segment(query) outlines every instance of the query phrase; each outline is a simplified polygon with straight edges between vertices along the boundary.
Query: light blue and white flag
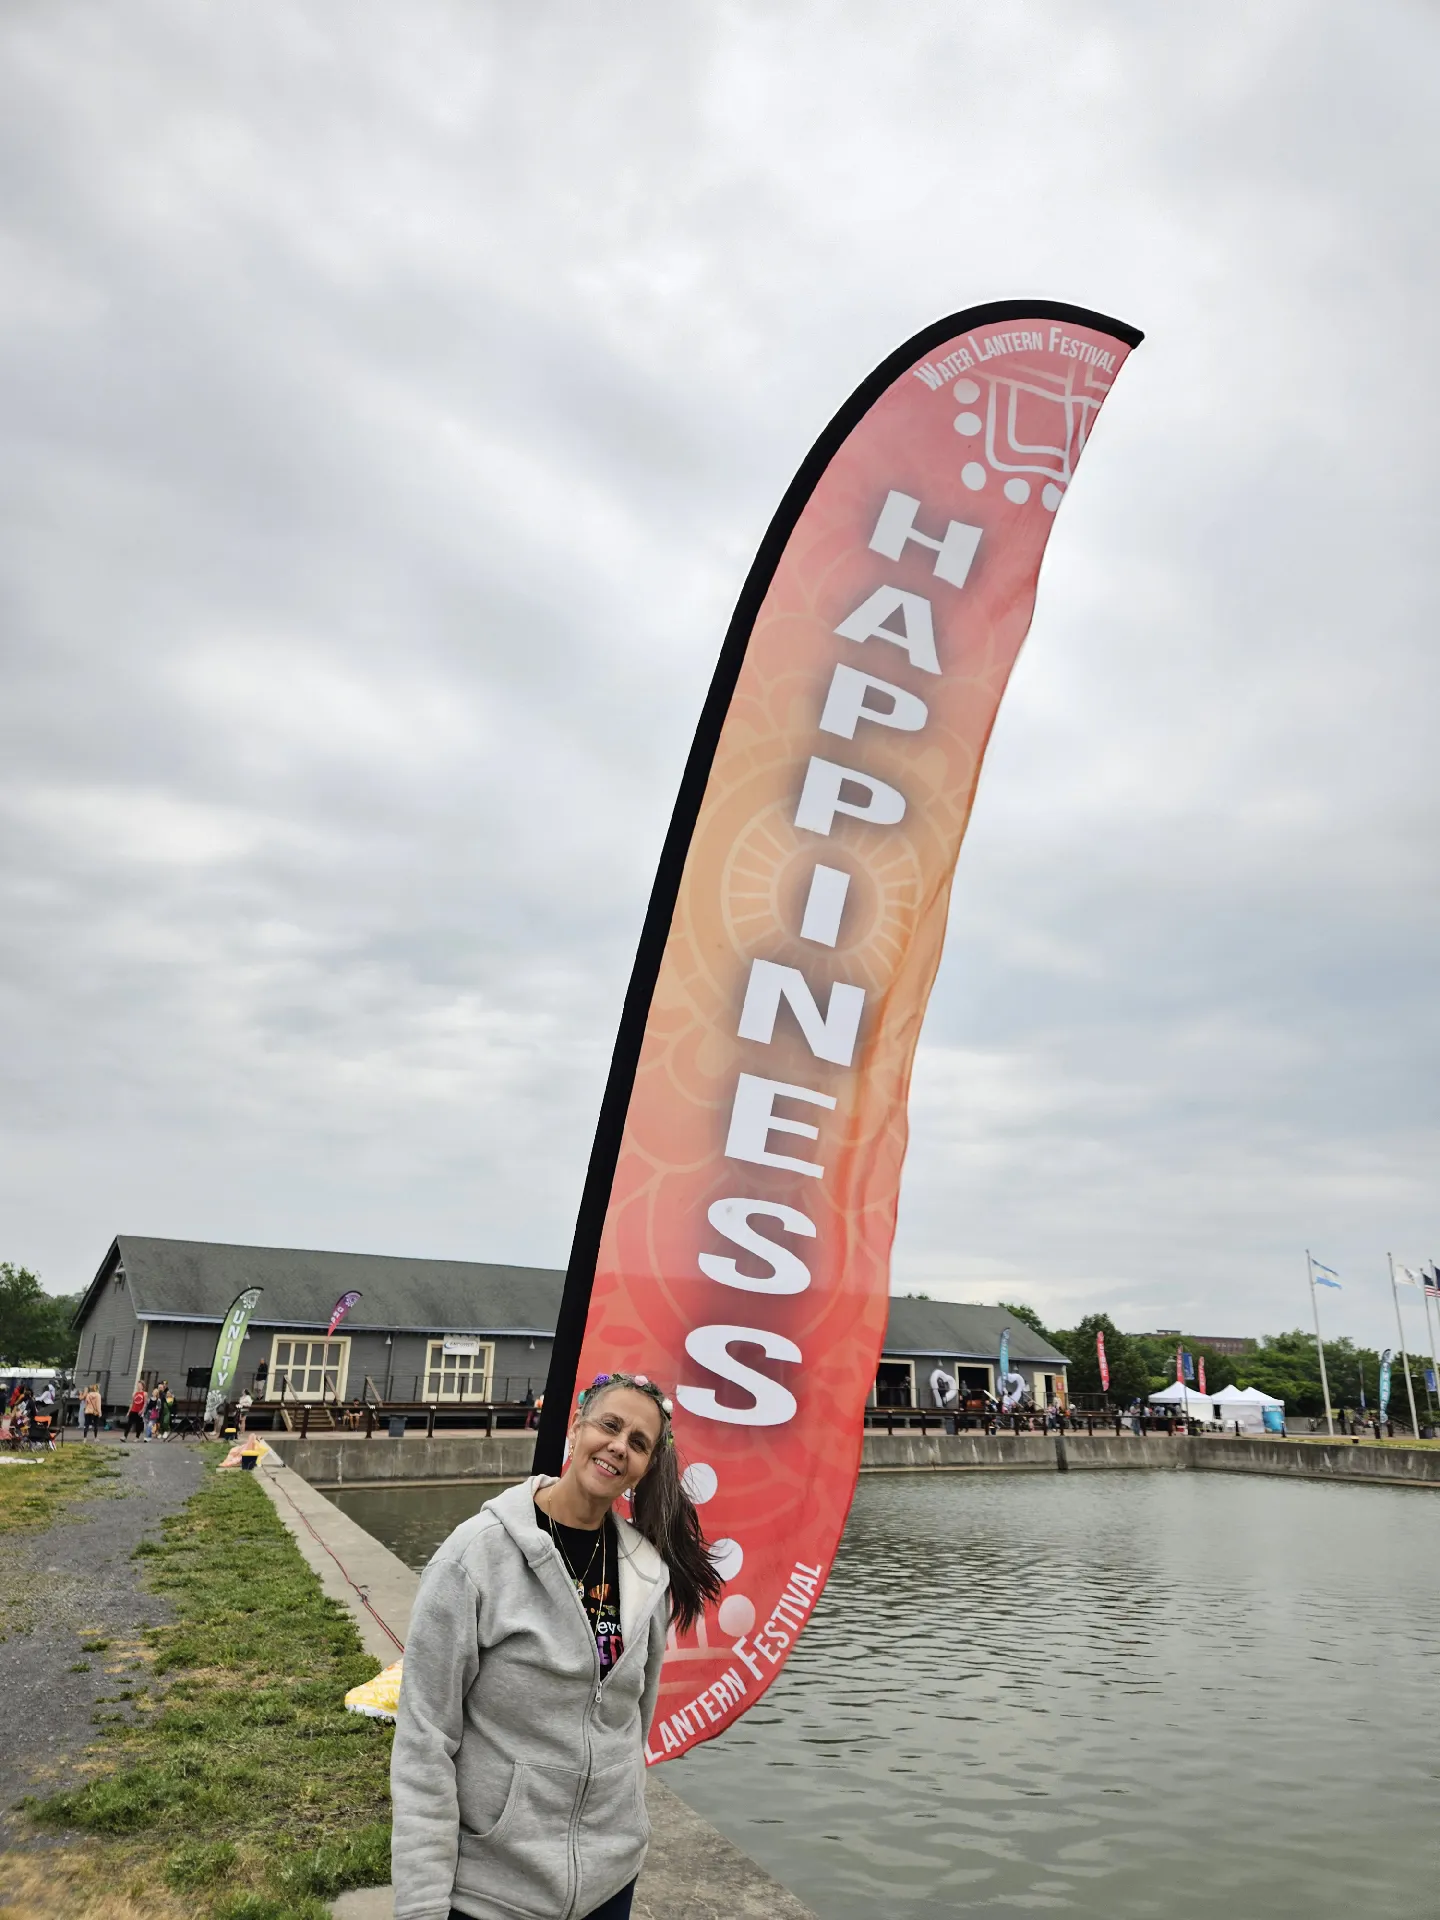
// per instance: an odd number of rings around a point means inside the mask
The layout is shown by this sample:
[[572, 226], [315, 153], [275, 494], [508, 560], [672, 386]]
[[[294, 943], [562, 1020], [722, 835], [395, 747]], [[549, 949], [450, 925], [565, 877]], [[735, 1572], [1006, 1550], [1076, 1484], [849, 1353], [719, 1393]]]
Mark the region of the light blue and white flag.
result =
[[1424, 1283], [1421, 1275], [1404, 1265], [1397, 1263], [1395, 1269], [1396, 1278], [1400, 1283], [1410, 1285], [1417, 1288], [1423, 1288]]
[[1341, 1283], [1335, 1271], [1312, 1259], [1311, 1264], [1314, 1283], [1341, 1291]]

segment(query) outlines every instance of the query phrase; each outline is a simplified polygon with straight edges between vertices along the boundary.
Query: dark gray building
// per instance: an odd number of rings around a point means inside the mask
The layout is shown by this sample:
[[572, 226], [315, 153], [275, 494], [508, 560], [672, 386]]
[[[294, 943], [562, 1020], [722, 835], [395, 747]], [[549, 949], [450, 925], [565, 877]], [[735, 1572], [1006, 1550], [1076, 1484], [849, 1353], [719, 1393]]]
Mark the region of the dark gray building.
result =
[[[243, 1349], [235, 1391], [250, 1390], [259, 1410], [361, 1400], [458, 1406], [475, 1401], [518, 1401], [543, 1391], [563, 1282], [560, 1271], [493, 1264], [227, 1245], [121, 1235], [114, 1241], [76, 1312], [78, 1385], [99, 1384], [107, 1409], [126, 1406], [136, 1384], [167, 1380], [180, 1397], [200, 1392], [224, 1315], [237, 1294], [252, 1286], [262, 1289]], [[886, 1342], [873, 1396], [877, 1405], [931, 1406], [929, 1377], [936, 1364], [993, 1393], [1000, 1334], [1010, 1326], [1012, 1364], [1027, 1375], [1039, 1404], [1064, 1391], [1065, 1357], [1000, 1308], [897, 1298], [892, 1300]], [[326, 1328], [339, 1297], [352, 1290], [362, 1296], [331, 1335]]]
[[[123, 1235], [116, 1238], [76, 1312], [78, 1384], [99, 1383], [107, 1408], [126, 1404], [137, 1382], [167, 1380], [182, 1398], [194, 1371], [209, 1368], [222, 1319], [235, 1296], [250, 1286], [262, 1289], [244, 1345], [236, 1389], [248, 1388], [259, 1405], [358, 1400], [370, 1382], [373, 1397], [386, 1401], [522, 1400], [527, 1390], [542, 1392], [564, 1276], [560, 1272], [478, 1263], [200, 1243]], [[329, 1337], [327, 1324], [340, 1295], [357, 1290], [362, 1297]]]

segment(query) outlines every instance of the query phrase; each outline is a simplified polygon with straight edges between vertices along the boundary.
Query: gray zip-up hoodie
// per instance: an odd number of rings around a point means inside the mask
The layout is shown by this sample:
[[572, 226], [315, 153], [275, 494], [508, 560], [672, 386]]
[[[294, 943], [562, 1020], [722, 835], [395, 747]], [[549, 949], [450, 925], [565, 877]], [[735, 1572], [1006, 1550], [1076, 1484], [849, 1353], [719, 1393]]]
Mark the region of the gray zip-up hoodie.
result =
[[594, 1633], [552, 1538], [536, 1524], [533, 1494], [552, 1481], [541, 1475], [506, 1490], [453, 1532], [425, 1568], [410, 1621], [391, 1770], [393, 1809], [392, 1861], [396, 1920], [447, 1920], [452, 1906], [477, 1920], [574, 1920], [590, 1913], [639, 1874], [648, 1844], [643, 1749], [657, 1696], [668, 1623], [668, 1570], [650, 1542], [616, 1515], [623, 1653], [602, 1684]]

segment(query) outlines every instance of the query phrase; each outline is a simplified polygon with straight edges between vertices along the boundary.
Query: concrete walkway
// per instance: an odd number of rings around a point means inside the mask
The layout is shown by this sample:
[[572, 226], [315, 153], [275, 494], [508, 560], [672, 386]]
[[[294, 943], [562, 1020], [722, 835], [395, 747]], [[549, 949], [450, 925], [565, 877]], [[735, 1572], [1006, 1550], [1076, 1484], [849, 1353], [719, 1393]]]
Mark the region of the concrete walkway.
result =
[[[650, 1773], [645, 1784], [652, 1829], [650, 1852], [636, 1892], [635, 1920], [814, 1920], [806, 1908]], [[272, 1454], [261, 1461], [257, 1476], [326, 1592], [350, 1610], [367, 1650], [388, 1666], [397, 1656], [405, 1638], [419, 1576]], [[341, 1896], [331, 1909], [342, 1920], [393, 1920], [393, 1898], [391, 1888], [358, 1890]]]

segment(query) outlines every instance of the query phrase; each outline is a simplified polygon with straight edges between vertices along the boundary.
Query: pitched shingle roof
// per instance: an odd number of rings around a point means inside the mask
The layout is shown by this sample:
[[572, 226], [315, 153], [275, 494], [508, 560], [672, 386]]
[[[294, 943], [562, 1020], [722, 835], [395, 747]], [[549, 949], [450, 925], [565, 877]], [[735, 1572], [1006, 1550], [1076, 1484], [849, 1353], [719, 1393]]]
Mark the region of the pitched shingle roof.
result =
[[[264, 1289], [254, 1317], [256, 1326], [323, 1327], [340, 1293], [355, 1289], [363, 1296], [347, 1317], [347, 1325], [400, 1331], [553, 1334], [565, 1276], [560, 1271], [485, 1263], [231, 1245], [122, 1235], [116, 1239], [71, 1323], [81, 1325], [102, 1288], [123, 1263], [132, 1307], [139, 1318], [219, 1322], [234, 1297], [249, 1285]], [[1009, 1326], [1011, 1354], [1017, 1362], [1065, 1364], [1065, 1355], [1002, 1307], [896, 1297], [891, 1300], [884, 1352], [994, 1361], [1003, 1329]]]
[[452, 1331], [550, 1334], [557, 1319], [564, 1274], [558, 1271], [482, 1263], [230, 1245], [122, 1235], [118, 1237], [74, 1317], [80, 1325], [103, 1286], [122, 1261], [132, 1306], [138, 1317], [220, 1322], [233, 1297], [250, 1285], [264, 1289], [254, 1317], [257, 1325], [324, 1326], [339, 1295], [352, 1289], [363, 1296], [347, 1317], [347, 1326], [438, 1332]]
[[897, 1297], [891, 1299], [884, 1351], [900, 1355], [938, 1355], [961, 1359], [993, 1362], [998, 1354], [1001, 1333], [1009, 1327], [1011, 1359], [1038, 1364], [1067, 1364], [1066, 1357], [1048, 1341], [1002, 1307]]

